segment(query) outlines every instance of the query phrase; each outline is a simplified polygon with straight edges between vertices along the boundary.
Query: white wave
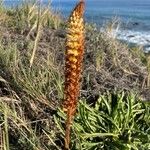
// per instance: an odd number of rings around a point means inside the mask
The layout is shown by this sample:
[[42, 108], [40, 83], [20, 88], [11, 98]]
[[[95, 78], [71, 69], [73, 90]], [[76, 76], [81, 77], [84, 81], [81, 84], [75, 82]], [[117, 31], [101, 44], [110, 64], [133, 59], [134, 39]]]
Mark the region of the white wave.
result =
[[117, 36], [116, 35], [117, 39], [125, 41], [129, 43], [136, 44], [136, 45], [143, 46], [145, 50], [146, 51], [150, 51], [150, 31], [143, 31], [139, 32], [141, 31], [124, 30], [117, 30], [117, 34], [116, 32]]
[[145, 52], [150, 52], [150, 46], [145, 48]]

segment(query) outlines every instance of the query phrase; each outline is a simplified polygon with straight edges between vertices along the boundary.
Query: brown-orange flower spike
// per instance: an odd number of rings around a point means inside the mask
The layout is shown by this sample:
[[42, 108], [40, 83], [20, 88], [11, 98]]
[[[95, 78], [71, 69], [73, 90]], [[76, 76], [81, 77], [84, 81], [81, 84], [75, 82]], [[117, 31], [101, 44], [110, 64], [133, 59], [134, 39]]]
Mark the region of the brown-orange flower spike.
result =
[[71, 14], [68, 21], [67, 35], [66, 42], [66, 55], [65, 74], [65, 80], [64, 97], [63, 110], [66, 112], [67, 116], [66, 126], [65, 145], [65, 149], [69, 149], [70, 137], [70, 131], [71, 125], [74, 115], [75, 114], [78, 101], [79, 92], [80, 88], [80, 82], [82, 67], [83, 56], [84, 50], [84, 24], [83, 20], [84, 8], [85, 4], [84, 1], [80, 1], [76, 6], [72, 13]]

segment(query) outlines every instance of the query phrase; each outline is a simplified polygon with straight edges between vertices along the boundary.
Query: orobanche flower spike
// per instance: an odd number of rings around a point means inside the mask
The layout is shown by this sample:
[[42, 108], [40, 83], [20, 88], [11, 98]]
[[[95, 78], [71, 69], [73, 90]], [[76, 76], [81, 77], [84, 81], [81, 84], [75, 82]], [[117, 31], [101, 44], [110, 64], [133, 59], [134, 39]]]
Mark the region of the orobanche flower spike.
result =
[[65, 145], [65, 149], [69, 149], [70, 137], [70, 130], [72, 121], [75, 114], [78, 101], [79, 92], [80, 88], [80, 82], [82, 67], [83, 56], [84, 50], [84, 24], [83, 20], [84, 8], [85, 4], [84, 1], [80, 1], [76, 6], [72, 13], [71, 14], [68, 21], [67, 33], [66, 46], [66, 52], [65, 75], [65, 80], [64, 97], [63, 110], [66, 112], [67, 116], [66, 126]]

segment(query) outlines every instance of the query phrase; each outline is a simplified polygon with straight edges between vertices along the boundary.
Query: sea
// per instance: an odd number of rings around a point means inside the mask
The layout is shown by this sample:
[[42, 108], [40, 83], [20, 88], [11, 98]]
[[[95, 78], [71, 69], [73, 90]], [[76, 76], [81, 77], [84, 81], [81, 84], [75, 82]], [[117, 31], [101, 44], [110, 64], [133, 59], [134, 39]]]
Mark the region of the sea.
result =
[[[101, 28], [106, 24], [112, 21], [115, 17], [115, 20], [118, 20], [119, 24], [119, 29], [118, 27], [115, 31], [116, 36], [119, 40], [124, 41], [130, 44], [134, 44], [140, 46], [144, 48], [145, 52], [149, 52], [150, 50], [150, 0], [85, 0], [86, 4], [85, 19], [86, 22], [93, 23], [97, 26]], [[67, 18], [70, 12], [75, 5], [78, 1], [79, 0], [51, 0], [51, 6], [54, 11], [59, 11], [61, 15], [65, 18]], [[13, 7], [21, 4], [23, 0], [4, 0], [4, 2], [5, 6], [9, 7]], [[44, 6], [48, 5], [48, 0], [36, 0], [42, 2], [43, 7]]]

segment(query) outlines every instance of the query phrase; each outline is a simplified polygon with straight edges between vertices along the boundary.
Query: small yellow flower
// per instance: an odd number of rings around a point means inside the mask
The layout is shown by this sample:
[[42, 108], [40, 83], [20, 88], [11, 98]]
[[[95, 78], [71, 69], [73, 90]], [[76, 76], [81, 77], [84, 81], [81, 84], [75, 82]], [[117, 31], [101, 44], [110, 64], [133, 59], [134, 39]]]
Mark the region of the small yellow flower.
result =
[[72, 63], [76, 63], [77, 61], [77, 59], [73, 56], [71, 56], [68, 58], [70, 62], [70, 66], [71, 64]]
[[[76, 50], [71, 49], [67, 51], [67, 52], [68, 55], [73, 54], [71, 55], [78, 56], [79, 54], [80, 53]], [[74, 48], [76, 46], [77, 47], [79, 45], [74, 44]]]

